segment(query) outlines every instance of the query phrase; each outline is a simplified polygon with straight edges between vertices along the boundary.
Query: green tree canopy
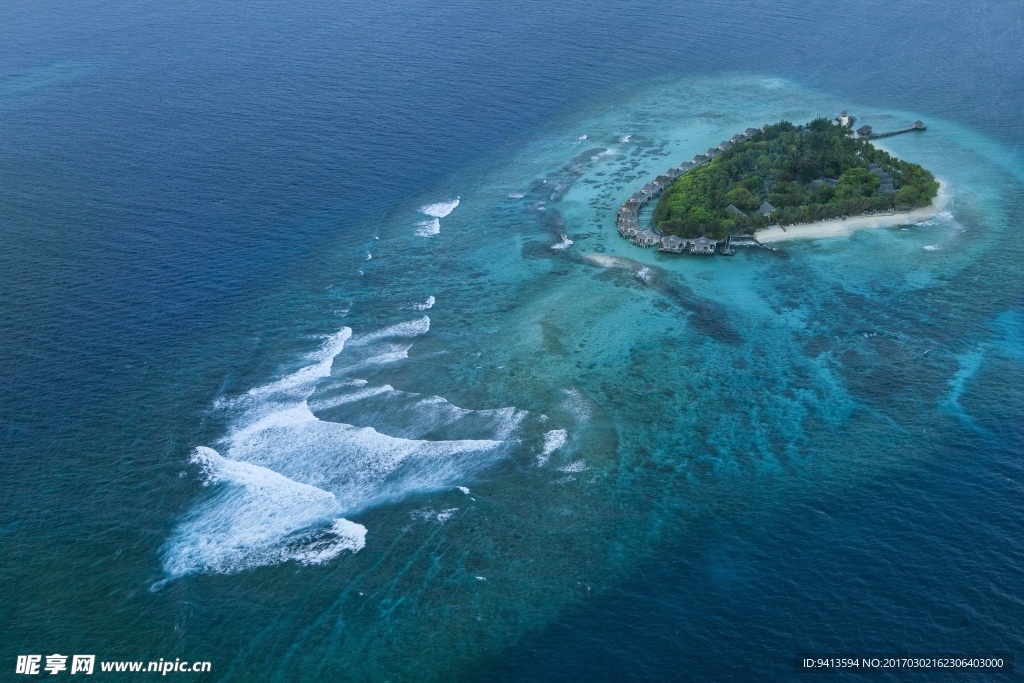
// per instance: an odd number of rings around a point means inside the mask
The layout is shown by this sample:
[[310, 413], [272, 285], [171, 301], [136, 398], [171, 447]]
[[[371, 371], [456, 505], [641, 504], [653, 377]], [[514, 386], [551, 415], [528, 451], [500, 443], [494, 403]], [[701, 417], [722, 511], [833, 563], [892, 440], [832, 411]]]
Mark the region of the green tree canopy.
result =
[[[727, 234], [749, 232], [775, 221], [784, 224], [813, 221], [880, 210], [909, 209], [929, 204], [937, 194], [938, 184], [932, 174], [921, 166], [900, 160], [864, 140], [855, 139], [847, 128], [835, 125], [825, 118], [818, 118], [803, 127], [784, 121], [768, 126], [749, 140], [735, 145], [714, 159], [684, 174], [662, 194], [655, 212], [655, 220], [662, 232], [690, 238], [705, 235], [722, 240]], [[770, 217], [754, 214], [765, 200], [776, 209]], [[882, 175], [891, 179], [892, 189], [882, 186]], [[731, 204], [746, 215], [732, 213], [725, 209]]]

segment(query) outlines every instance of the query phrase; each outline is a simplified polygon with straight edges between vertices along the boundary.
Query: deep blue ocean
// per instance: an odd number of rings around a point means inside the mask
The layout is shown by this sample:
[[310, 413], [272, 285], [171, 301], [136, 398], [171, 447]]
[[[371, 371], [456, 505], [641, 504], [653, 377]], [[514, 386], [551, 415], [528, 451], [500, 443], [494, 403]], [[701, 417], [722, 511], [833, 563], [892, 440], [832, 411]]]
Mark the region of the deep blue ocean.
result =
[[[168, 679], [233, 681], [1022, 680], [1020, 661], [1014, 673], [793, 672], [796, 653], [1024, 653], [1024, 117], [1024, 6], [1019, 3], [595, 2], [133, 2], [4, 0], [0, 15], [0, 680], [14, 680], [17, 655], [95, 653], [98, 660], [210, 660], [210, 674], [170, 673]], [[615, 208], [645, 181], [751, 125], [836, 115], [842, 108], [879, 129], [924, 120], [929, 130], [882, 141], [892, 153], [933, 170], [950, 197], [940, 214], [924, 222], [700, 260], [635, 249], [615, 234]], [[98, 678], [149, 680], [159, 675], [97, 674]]]

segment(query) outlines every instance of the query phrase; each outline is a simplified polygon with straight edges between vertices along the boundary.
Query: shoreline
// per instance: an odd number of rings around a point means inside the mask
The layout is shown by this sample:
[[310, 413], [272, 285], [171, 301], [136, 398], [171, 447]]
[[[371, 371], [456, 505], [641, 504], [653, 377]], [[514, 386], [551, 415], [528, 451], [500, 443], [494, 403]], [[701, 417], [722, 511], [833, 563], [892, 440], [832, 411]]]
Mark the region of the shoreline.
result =
[[945, 207], [948, 201], [947, 183], [937, 178], [940, 186], [936, 197], [930, 205], [909, 211], [890, 214], [864, 215], [819, 221], [812, 223], [790, 225], [783, 228], [777, 225], [755, 231], [754, 236], [758, 242], [767, 243], [797, 239], [811, 239], [848, 236], [857, 230], [883, 228], [924, 221], [940, 213]]

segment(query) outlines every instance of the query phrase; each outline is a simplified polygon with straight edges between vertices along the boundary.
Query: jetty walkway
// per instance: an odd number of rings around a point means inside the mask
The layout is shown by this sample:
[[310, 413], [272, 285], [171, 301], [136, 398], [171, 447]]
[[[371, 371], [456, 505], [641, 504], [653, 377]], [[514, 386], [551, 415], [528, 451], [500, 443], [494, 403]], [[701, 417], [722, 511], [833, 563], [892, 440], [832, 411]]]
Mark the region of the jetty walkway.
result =
[[859, 138], [867, 139], [875, 139], [888, 137], [909, 132], [926, 130], [926, 126], [922, 121], [918, 120], [912, 125], [899, 129], [883, 132], [874, 132], [871, 127], [867, 125], [863, 126], [856, 131]]
[[722, 243], [705, 237], [694, 239], [686, 239], [673, 235], [663, 236], [652, 223], [642, 224], [640, 220], [640, 212], [648, 203], [657, 198], [674, 182], [685, 173], [716, 157], [734, 145], [747, 141], [763, 129], [747, 128], [746, 130], [710, 149], [706, 153], [694, 156], [692, 160], [670, 169], [644, 186], [628, 198], [619, 209], [617, 216], [618, 233], [638, 246], [646, 248], [656, 247], [660, 251], [670, 253], [684, 253], [708, 255], [719, 253], [730, 255], [734, 253], [728, 240]]

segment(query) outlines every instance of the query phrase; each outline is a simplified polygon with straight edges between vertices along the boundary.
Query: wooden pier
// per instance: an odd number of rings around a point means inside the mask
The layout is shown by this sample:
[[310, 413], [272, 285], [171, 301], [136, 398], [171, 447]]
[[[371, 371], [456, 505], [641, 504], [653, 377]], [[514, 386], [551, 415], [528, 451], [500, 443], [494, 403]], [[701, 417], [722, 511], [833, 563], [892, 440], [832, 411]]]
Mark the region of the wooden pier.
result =
[[[899, 129], [879, 133], [872, 130], [870, 126], [863, 126], [858, 131], [858, 136], [864, 139], [878, 139], [915, 131], [921, 131], [926, 130], [926, 125], [919, 120], [910, 126]], [[864, 132], [860, 132], [866, 129], [868, 129]]]

